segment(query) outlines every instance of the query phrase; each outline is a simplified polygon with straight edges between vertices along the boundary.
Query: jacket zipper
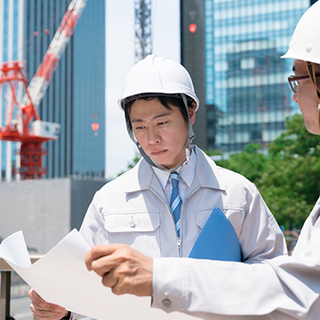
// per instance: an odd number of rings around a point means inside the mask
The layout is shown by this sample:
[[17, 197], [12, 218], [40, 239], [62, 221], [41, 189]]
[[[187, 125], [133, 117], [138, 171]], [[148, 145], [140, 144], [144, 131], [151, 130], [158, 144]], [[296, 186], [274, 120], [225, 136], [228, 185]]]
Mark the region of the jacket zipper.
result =
[[[166, 202], [160, 197], [159, 196], [153, 189], [149, 189], [159, 198], [169, 209], [170, 214], [173, 222], [173, 227], [175, 224], [174, 219], [172, 213], [170, 209], [170, 207], [167, 202]], [[178, 256], [181, 257], [181, 228], [180, 231], [180, 236], [179, 238], [175, 229], [175, 233], [177, 237], [177, 242]], [[199, 187], [191, 193], [188, 198], [196, 192], [199, 188]], [[181, 215], [183, 204], [182, 202], [181, 207], [180, 218], [181, 220]]]

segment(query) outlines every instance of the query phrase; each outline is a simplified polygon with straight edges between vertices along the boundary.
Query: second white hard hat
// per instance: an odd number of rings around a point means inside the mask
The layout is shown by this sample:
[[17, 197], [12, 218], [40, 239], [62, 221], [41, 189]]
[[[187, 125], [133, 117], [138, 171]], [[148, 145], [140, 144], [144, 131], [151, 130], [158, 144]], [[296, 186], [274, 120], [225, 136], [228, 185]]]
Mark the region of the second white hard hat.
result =
[[288, 51], [280, 58], [291, 58], [300, 60], [309, 61], [315, 63], [320, 64], [320, 36], [319, 32], [320, 28], [320, 1], [318, 1], [310, 7], [303, 15], [300, 19], [295, 29], [290, 43]]

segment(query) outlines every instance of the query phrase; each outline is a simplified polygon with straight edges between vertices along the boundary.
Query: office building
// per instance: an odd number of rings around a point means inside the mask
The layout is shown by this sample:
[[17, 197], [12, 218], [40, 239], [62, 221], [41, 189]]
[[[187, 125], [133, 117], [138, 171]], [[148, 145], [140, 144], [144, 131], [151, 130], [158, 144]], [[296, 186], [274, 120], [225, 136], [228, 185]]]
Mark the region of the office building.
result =
[[[88, 179], [99, 179], [104, 177], [105, 159], [105, 0], [96, 0], [88, 2], [52, 78], [48, 88], [38, 108], [39, 115], [41, 120], [60, 124], [60, 134], [58, 140], [45, 143], [48, 155], [42, 160], [48, 172], [46, 178], [57, 178], [72, 177]], [[12, 60], [21, 59], [26, 61], [27, 68], [26, 72], [30, 81], [35, 73], [43, 58], [50, 43], [66, 12], [71, 0], [36, 0], [30, 1], [12, 0], [0, 0], [0, 4], [4, 7], [3, 21], [0, 39], [4, 44], [4, 52], [10, 48], [7, 44], [10, 40], [5, 40], [8, 29], [12, 28], [14, 34], [18, 28], [18, 22], [23, 25], [17, 36], [20, 44], [13, 38], [13, 47], [17, 54], [12, 56]], [[6, 19], [6, 15], [14, 17], [9, 25]], [[11, 58], [4, 54], [3, 61]], [[4, 161], [1, 167], [5, 169]], [[18, 14], [22, 19], [17, 19]]]
[[[287, 82], [287, 78], [292, 72], [292, 60], [283, 60], [279, 57], [286, 52], [289, 43], [296, 24], [310, 4], [310, 0], [284, 0], [258, 1], [246, 0], [242, 1], [234, 0], [192, 0], [186, 2], [195, 5], [203, 4], [205, 15], [205, 58], [204, 63], [206, 72], [205, 89], [207, 110], [206, 115], [207, 132], [206, 136], [207, 150], [213, 150], [218, 149], [226, 155], [242, 151], [247, 144], [253, 142], [261, 144], [265, 147], [285, 130], [285, 121], [287, 117], [299, 111], [298, 107], [292, 100], [292, 93]], [[192, 57], [199, 54], [189, 48], [188, 55]], [[196, 36], [198, 29], [195, 33], [188, 36]]]

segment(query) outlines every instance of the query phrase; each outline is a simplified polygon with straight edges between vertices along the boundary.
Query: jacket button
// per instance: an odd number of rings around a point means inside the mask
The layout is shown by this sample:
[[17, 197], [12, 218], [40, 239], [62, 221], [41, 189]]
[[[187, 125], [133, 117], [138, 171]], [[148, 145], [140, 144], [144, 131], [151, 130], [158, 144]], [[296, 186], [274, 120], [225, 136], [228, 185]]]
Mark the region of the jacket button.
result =
[[172, 305], [172, 304], [171, 300], [166, 298], [167, 299], [163, 299], [162, 301], [162, 305], [166, 308], [170, 308]]

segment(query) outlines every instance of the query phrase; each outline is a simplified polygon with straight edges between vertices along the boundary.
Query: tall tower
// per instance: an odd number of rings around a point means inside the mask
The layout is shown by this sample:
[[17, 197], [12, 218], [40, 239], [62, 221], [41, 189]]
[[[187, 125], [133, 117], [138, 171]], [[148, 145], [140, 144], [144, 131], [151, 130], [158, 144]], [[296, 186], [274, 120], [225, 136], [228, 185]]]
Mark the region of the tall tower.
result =
[[[105, 151], [105, 0], [97, 0], [88, 2], [76, 27], [73, 35], [64, 52], [38, 109], [41, 120], [51, 122], [59, 123], [61, 127], [58, 140], [46, 143], [48, 154], [44, 161], [48, 172], [47, 178], [55, 178], [74, 177], [86, 179], [96, 179], [104, 177]], [[24, 59], [27, 63], [27, 72], [30, 78], [34, 75], [71, 1], [59, 0], [55, 1], [45, 0], [25, 1]], [[95, 132], [91, 126], [97, 123], [100, 129]]]
[[197, 119], [193, 126], [196, 136], [193, 142], [201, 148], [207, 150], [207, 115], [206, 92], [205, 79], [206, 81], [205, 57], [206, 59], [205, 50], [205, 0], [186, 0], [184, 1], [180, 1], [181, 19], [181, 62], [191, 75], [195, 89], [195, 91], [200, 101], [200, 106], [196, 116]]
[[152, 23], [151, 10], [152, 0], [135, 0], [135, 60], [136, 62], [144, 58], [148, 55], [152, 53]]

